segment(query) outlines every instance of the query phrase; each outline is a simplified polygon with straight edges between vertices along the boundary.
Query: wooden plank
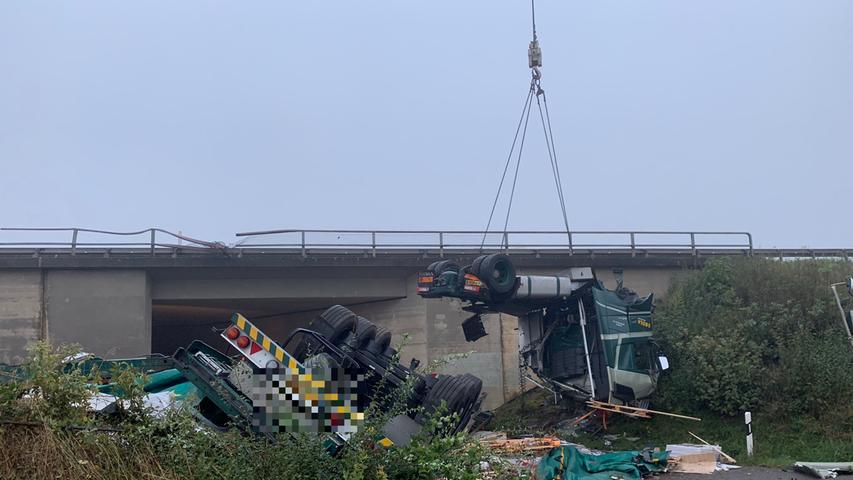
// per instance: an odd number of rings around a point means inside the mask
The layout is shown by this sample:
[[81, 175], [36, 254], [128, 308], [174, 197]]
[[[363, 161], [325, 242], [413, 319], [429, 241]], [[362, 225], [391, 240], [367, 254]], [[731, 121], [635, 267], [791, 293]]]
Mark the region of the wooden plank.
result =
[[638, 418], [650, 419], [651, 417], [641, 412], [629, 412], [612, 408], [607, 407], [602, 405], [592, 405], [592, 408], [605, 411], [623, 414], [631, 417]]
[[667, 412], [628, 406], [626, 405], [617, 405], [593, 400], [586, 403], [592, 404], [593, 406], [597, 404], [612, 407], [618, 407], [624, 409], [631, 410], [635, 412], [649, 413], [670, 416], [677, 418], [687, 419], [697, 421], [701, 421], [701, 418], [683, 415]]

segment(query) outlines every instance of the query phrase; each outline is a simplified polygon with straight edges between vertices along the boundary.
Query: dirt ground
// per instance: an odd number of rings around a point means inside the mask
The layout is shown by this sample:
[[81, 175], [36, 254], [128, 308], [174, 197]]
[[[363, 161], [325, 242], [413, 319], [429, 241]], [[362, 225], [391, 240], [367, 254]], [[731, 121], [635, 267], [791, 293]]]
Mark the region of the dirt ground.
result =
[[[757, 467], [744, 467], [744, 468], [723, 472], [716, 472], [710, 475], [669, 473], [660, 476], [660, 480], [763, 480], [813, 480], [814, 477], [807, 476], [793, 472], [787, 472], [780, 469]], [[846, 478], [853, 479], [853, 475], [849, 477], [838, 477], [842, 480]]]

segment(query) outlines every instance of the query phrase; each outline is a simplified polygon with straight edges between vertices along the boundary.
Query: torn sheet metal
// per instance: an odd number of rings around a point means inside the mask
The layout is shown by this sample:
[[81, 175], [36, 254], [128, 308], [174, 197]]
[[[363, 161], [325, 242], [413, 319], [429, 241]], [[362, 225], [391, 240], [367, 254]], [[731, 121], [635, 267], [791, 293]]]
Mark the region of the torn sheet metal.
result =
[[[174, 393], [170, 391], [164, 391], [162, 392], [152, 393], [145, 395], [142, 399], [144, 406], [150, 409], [152, 416], [160, 418], [176, 403], [176, 397]], [[101, 393], [96, 393], [88, 399], [88, 406], [91, 411], [107, 414], [113, 414], [116, 410], [116, 404], [119, 400], [117, 396]], [[122, 400], [124, 406], [128, 407], [130, 404], [129, 400]]]
[[853, 474], [853, 462], [837, 462], [833, 463], [809, 462], [796, 462], [793, 467], [795, 471], [809, 475], [816, 478], [825, 479], [836, 478], [839, 473], [848, 474]]

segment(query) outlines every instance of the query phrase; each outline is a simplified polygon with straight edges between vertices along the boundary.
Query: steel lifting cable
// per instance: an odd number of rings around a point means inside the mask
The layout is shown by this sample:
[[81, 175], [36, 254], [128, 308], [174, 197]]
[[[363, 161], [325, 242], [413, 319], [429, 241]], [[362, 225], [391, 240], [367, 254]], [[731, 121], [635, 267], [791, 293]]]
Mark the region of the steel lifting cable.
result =
[[[556, 154], [555, 146], [547, 104], [547, 99], [544, 90], [540, 89], [545, 111], [544, 117], [542, 106], [539, 101], [539, 97], [537, 94], [537, 105], [544, 133], [553, 175], [567, 235], [569, 234], [570, 229], [567, 217], [567, 211], [565, 205], [565, 201], [560, 172]], [[569, 241], [571, 246], [571, 238], [569, 235]]]
[[505, 165], [491, 210], [481, 243], [480, 249], [483, 249], [493, 217], [508, 170], [522, 126], [529, 114], [529, 110], [532, 102], [533, 90], [532, 87], [528, 92], [521, 115], [518, 122], [517, 127]]
[[[522, 154], [531, 108], [530, 109], [531, 104], [529, 102], [526, 114], [520, 142], [518, 152], [513, 182], [509, 199], [503, 231], [503, 238], [506, 239], [506, 234], [516, 186]], [[534, 87], [531, 82], [530, 96], [534, 93]], [[508, 248], [508, 241], [506, 241], [505, 247]]]
[[[565, 204], [565, 199], [557, 157], [546, 96], [541, 86], [541, 50], [538, 43], [535, 20], [535, 0], [531, 0], [532, 34], [533, 38], [528, 49], [528, 57], [532, 78], [528, 93], [510, 149], [482, 239], [480, 249], [483, 249], [503, 187], [511, 160], [517, 143], [519, 145], [512, 187], [510, 193], [503, 231], [502, 242], [504, 247], [508, 248], [507, 231], [520, 165], [521, 159], [533, 97], [535, 96], [541, 122], [544, 132], [549, 159], [566, 232], [568, 236], [570, 250], [572, 242]], [[519, 143], [519, 132], [521, 135]]]

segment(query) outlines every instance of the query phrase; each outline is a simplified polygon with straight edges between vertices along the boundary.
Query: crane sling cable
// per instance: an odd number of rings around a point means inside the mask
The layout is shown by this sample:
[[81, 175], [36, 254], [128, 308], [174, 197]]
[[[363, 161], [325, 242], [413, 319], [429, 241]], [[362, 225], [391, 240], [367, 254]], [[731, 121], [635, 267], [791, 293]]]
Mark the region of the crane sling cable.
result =
[[542, 64], [541, 52], [536, 31], [535, 16], [535, 0], [531, 0], [532, 28], [533, 38], [528, 47], [528, 65], [531, 70], [531, 82], [523, 108], [499, 184], [482, 239], [480, 249], [484, 248], [498, 202], [500, 198], [515, 149], [518, 144], [518, 149], [512, 186], [510, 191], [501, 242], [503, 248], [508, 249], [509, 245], [507, 231], [520, 165], [532, 102], [535, 97], [546, 143], [551, 168], [568, 240], [569, 251], [572, 251], [572, 242], [565, 204], [565, 197], [561, 180], [561, 175], [557, 158], [546, 94], [541, 85], [541, 73], [540, 68]]

